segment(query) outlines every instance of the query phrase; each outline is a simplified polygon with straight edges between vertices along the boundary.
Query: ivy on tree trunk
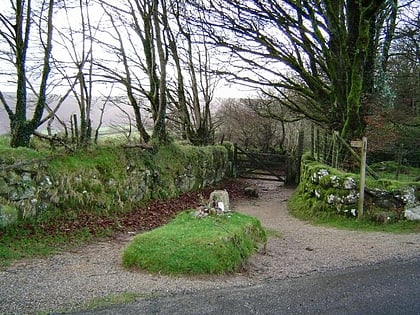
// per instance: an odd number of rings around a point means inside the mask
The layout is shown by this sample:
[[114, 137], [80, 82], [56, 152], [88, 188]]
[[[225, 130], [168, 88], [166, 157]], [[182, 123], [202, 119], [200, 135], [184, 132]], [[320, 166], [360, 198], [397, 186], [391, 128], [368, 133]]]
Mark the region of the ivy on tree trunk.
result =
[[[1, 94], [1, 100], [9, 117], [11, 133], [10, 145], [13, 147], [29, 147], [31, 137], [38, 127], [42, 118], [46, 102], [46, 94], [48, 77], [50, 72], [50, 59], [52, 47], [52, 39], [53, 27], [52, 23], [54, 4], [54, 0], [49, 0], [47, 7], [47, 15], [44, 20], [46, 24], [44, 28], [46, 31], [44, 38], [39, 39], [43, 42], [42, 49], [43, 59], [41, 64], [39, 88], [34, 111], [31, 120], [27, 119], [26, 115], [28, 103], [27, 102], [27, 88], [26, 83], [28, 79], [26, 71], [26, 63], [28, 54], [31, 26], [34, 25], [34, 10], [30, 1], [17, 0], [13, 8], [15, 16], [13, 22], [2, 19], [1, 21], [3, 25], [9, 26], [9, 23], [14, 23], [14, 28], [6, 27], [4, 31], [0, 31], [1, 37], [12, 39], [7, 41], [10, 50], [14, 52], [17, 81], [16, 88], [16, 99], [15, 108], [14, 112]], [[41, 30], [43, 25], [37, 25]]]

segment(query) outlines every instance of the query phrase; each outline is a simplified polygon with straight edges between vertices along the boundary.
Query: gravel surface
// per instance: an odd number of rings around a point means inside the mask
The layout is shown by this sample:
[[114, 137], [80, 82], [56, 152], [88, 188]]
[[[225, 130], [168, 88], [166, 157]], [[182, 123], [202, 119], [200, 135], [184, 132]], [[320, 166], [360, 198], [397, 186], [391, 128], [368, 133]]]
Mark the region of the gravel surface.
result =
[[0, 314], [36, 314], [42, 311], [63, 311], [85, 306], [94, 299], [120, 295], [124, 293], [133, 293], [148, 296], [161, 293], [190, 292], [205, 288], [216, 288], [255, 285], [269, 279], [282, 279], [302, 276], [310, 273], [341, 269], [360, 265], [373, 264], [392, 259], [403, 260], [420, 256], [420, 233], [399, 235], [375, 232], [370, 233], [350, 231], [311, 225], [293, 218], [287, 213], [286, 204], [293, 190], [279, 185], [274, 182], [259, 182], [261, 196], [257, 199], [236, 201], [232, 206], [234, 210], [258, 217], [266, 228], [277, 232], [278, 236], [270, 237], [266, 254], [255, 254], [244, 272], [228, 276], [172, 277], [124, 269], [121, 265], [121, 253], [124, 247], [131, 239], [133, 235], [125, 234], [115, 239], [102, 241], [80, 247], [74, 251], [62, 253], [49, 258], [21, 261], [0, 271]]

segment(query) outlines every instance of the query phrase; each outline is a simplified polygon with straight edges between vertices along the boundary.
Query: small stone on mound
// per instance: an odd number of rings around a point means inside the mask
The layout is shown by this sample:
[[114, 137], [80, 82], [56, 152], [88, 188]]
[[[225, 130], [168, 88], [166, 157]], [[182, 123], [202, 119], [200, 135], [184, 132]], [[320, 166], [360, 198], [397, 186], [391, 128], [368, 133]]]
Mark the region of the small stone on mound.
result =
[[215, 190], [210, 194], [209, 203], [209, 208], [213, 208], [217, 210], [219, 210], [223, 212], [230, 211], [229, 196], [228, 192], [225, 190]]

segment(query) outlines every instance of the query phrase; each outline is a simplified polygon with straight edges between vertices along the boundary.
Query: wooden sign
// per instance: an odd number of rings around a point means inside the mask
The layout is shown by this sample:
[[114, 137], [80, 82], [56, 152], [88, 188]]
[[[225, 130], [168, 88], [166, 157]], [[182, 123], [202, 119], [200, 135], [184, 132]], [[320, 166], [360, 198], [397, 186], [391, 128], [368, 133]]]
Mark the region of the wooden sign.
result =
[[363, 141], [359, 140], [355, 140], [357, 141], [351, 141], [350, 143], [351, 147], [362, 148], [363, 146]]

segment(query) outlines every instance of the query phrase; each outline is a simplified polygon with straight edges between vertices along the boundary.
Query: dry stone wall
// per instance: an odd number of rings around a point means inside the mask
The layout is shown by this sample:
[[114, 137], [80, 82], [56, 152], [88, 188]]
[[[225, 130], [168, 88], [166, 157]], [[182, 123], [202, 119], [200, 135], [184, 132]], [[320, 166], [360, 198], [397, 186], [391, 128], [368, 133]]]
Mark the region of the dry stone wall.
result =
[[[313, 211], [327, 211], [339, 213], [351, 217], [356, 217], [359, 197], [359, 176], [351, 173], [345, 173], [308, 159], [302, 160], [300, 188]], [[420, 220], [420, 204], [419, 200], [420, 188], [420, 183], [404, 183], [396, 181], [386, 180], [368, 180], [365, 190], [365, 197], [364, 212], [373, 219], [379, 221], [384, 222], [397, 221], [405, 218], [411, 220]]]
[[60, 215], [67, 212], [88, 211], [96, 211], [108, 213], [115, 211], [124, 211], [151, 199], [160, 198], [164, 199], [179, 195], [181, 193], [201, 188], [216, 183], [224, 178], [228, 169], [228, 154], [227, 149], [221, 146], [203, 147], [177, 147], [170, 150], [165, 154], [145, 154], [139, 149], [131, 148], [127, 149], [119, 148], [117, 158], [106, 165], [91, 161], [88, 167], [69, 171], [60, 169], [58, 164], [58, 171], [51, 172], [51, 163], [60, 163], [56, 161], [35, 160], [13, 166], [4, 164], [0, 165], [0, 221], [0, 228], [24, 219], [41, 215], [53, 218], [56, 213]]

